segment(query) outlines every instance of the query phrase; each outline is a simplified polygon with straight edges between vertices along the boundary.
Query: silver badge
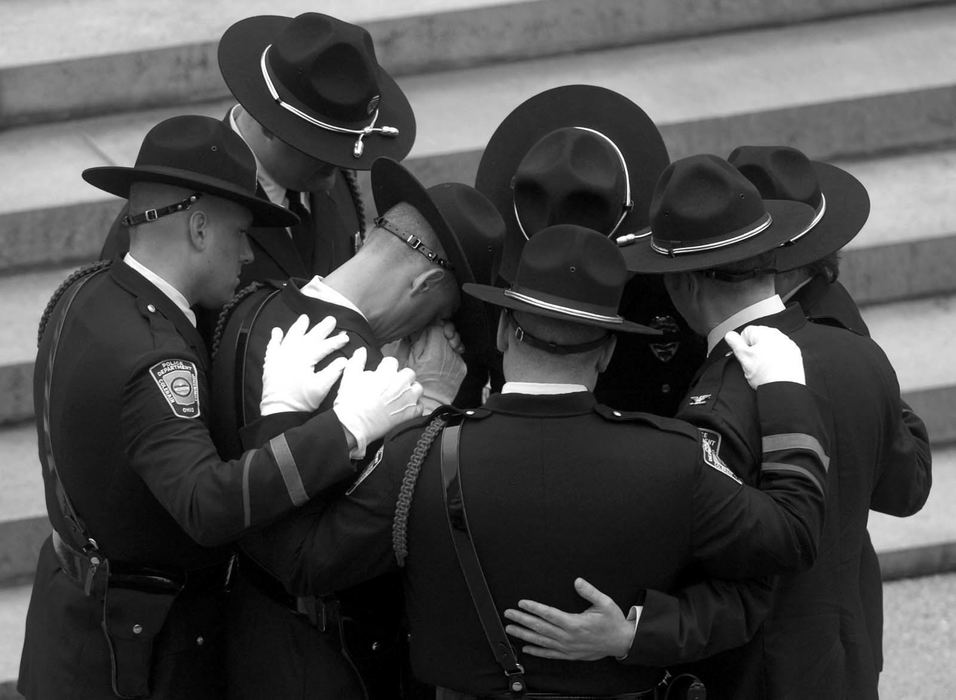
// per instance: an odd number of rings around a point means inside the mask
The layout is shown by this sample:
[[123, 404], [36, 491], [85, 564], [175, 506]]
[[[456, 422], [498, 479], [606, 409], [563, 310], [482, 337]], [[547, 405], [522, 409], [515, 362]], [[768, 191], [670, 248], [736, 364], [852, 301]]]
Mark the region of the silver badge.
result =
[[[656, 358], [662, 363], [666, 363], [672, 360], [676, 354], [680, 345], [680, 341], [675, 341], [649, 343], [649, 347]], [[647, 325], [655, 329], [668, 333], [675, 334], [679, 332], [680, 328], [675, 319], [669, 315], [657, 315]]]

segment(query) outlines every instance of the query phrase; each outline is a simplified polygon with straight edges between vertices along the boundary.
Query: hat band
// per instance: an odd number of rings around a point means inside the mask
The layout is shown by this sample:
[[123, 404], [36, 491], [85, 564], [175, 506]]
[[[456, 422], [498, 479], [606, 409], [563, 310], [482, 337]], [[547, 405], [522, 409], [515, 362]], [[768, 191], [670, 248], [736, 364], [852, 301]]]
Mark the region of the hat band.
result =
[[454, 269], [453, 265], [447, 260], [439, 256], [437, 252], [433, 250], [423, 243], [422, 240], [413, 234], [406, 233], [397, 229], [393, 223], [383, 216], [379, 216], [374, 219], [375, 226], [384, 230], [390, 233], [403, 242], [410, 248], [423, 256], [430, 261], [442, 267], [450, 270]]
[[603, 315], [544, 301], [522, 293], [514, 291], [514, 289], [503, 290], [504, 296], [523, 302], [535, 307], [579, 318], [590, 320], [616, 324], [622, 324], [623, 320], [621, 316], [617, 315]]
[[271, 97], [279, 106], [307, 122], [331, 132], [358, 135], [353, 148], [353, 157], [358, 159], [364, 154], [364, 137], [376, 133], [386, 136], [394, 137], [399, 135], [399, 129], [391, 126], [375, 127], [380, 111], [377, 107], [371, 117], [369, 125], [359, 129], [350, 128], [327, 123], [309, 115], [282, 99], [279, 95], [269, 74], [267, 59], [267, 54], [273, 45], [269, 44], [264, 49], [260, 58], [260, 65], [263, 78]]
[[[609, 237], [613, 236], [624, 220], [633, 208], [634, 204], [631, 198], [631, 194], [629, 174], [626, 161], [619, 147], [606, 135], [598, 131], [588, 127], [575, 126], [573, 128], [594, 134], [608, 143], [617, 156], [624, 174], [625, 186], [624, 201], [622, 205], [622, 212], [618, 219], [609, 232], [605, 235]], [[512, 202], [516, 221], [519, 229], [526, 240], [530, 240], [530, 236], [526, 231], [522, 223], [514, 196], [512, 196]]]
[[693, 245], [675, 245], [668, 247], [664, 247], [652, 240], [650, 245], [651, 249], [660, 254], [672, 257], [676, 255], [709, 251], [729, 246], [751, 238], [770, 227], [773, 221], [770, 213], [765, 213], [758, 222], [748, 229], [733, 235], [729, 238], [718, 240], [712, 242]]
[[195, 192], [190, 195], [181, 201], [165, 207], [157, 209], [148, 209], [139, 214], [133, 215], [127, 214], [122, 218], [121, 223], [127, 227], [131, 227], [146, 223], [154, 222], [161, 217], [187, 210], [197, 201], [202, 197], [202, 192]]
[[812, 220], [805, 229], [789, 240], [782, 245], [791, 245], [808, 233], [820, 222], [826, 211], [826, 200], [825, 196], [821, 191], [821, 201]]

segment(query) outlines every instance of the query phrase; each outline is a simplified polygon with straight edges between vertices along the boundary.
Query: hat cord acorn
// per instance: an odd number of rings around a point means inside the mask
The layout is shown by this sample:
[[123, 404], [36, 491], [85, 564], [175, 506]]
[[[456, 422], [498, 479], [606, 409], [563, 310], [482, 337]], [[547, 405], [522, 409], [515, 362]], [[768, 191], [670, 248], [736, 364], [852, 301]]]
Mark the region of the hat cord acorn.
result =
[[396, 137], [400, 133], [398, 128], [391, 126], [375, 126], [381, 111], [376, 107], [367, 126], [357, 129], [335, 125], [320, 120], [307, 114], [280, 97], [270, 76], [267, 63], [267, 54], [273, 45], [269, 44], [264, 49], [260, 58], [260, 65], [263, 78], [268, 91], [277, 105], [311, 124], [335, 133], [351, 134], [357, 136], [352, 153], [355, 159], [361, 158], [364, 152], [364, 137], [375, 133], [390, 137]]

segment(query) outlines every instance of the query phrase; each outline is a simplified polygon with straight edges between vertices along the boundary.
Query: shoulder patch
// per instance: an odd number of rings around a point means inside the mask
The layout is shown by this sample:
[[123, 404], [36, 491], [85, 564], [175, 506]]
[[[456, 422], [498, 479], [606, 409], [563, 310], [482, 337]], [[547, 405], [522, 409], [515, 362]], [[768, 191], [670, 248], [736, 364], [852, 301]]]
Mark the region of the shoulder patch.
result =
[[384, 452], [384, 445], [379, 447], [379, 448], [374, 457], [367, 465], [353, 484], [349, 487], [345, 493], [346, 496], [351, 495], [355, 490], [376, 468], [382, 461]]
[[731, 470], [724, 464], [719, 455], [719, 451], [722, 437], [718, 432], [710, 430], [698, 428], [700, 438], [703, 457], [703, 461], [709, 466], [731, 478], [739, 484], [742, 483], [741, 479]]
[[700, 395], [696, 395], [690, 396], [689, 406], [696, 406], [705, 405], [708, 400], [712, 397], [712, 394], [702, 394]]
[[176, 417], [191, 419], [199, 417], [201, 413], [199, 395], [198, 372], [194, 363], [186, 360], [164, 360], [150, 367], [150, 373]]

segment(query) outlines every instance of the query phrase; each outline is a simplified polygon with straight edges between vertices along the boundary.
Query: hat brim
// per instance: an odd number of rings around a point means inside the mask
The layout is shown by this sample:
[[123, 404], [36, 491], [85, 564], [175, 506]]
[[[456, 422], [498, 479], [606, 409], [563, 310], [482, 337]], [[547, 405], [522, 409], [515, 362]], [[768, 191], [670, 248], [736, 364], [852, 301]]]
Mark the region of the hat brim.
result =
[[156, 166], [137, 166], [133, 167], [111, 166], [100, 166], [84, 170], [82, 176], [85, 181], [97, 188], [119, 197], [128, 198], [131, 185], [135, 183], [146, 182], [170, 185], [196, 190], [235, 202], [249, 209], [252, 215], [252, 225], [264, 227], [280, 227], [293, 226], [299, 222], [299, 218], [287, 209], [272, 203], [263, 197], [252, 195], [227, 181], [200, 175], [186, 170]]
[[218, 60], [224, 81], [240, 105], [260, 124], [290, 146], [318, 160], [343, 168], [368, 171], [375, 159], [382, 156], [401, 161], [410, 151], [416, 136], [416, 125], [413, 111], [405, 95], [393, 78], [380, 68], [377, 78], [381, 97], [376, 125], [397, 127], [399, 134], [393, 137], [374, 134], [364, 138], [365, 150], [357, 159], [353, 154], [356, 135], [336, 133], [311, 124], [280, 106], [270, 95], [261, 74], [260, 59], [262, 52], [293, 19], [288, 17], [266, 15], [247, 18], [232, 25], [223, 35], [218, 46]]
[[534, 305], [506, 295], [507, 290], [501, 287], [473, 283], [463, 284], [462, 289], [464, 293], [479, 300], [495, 306], [589, 326], [603, 328], [611, 331], [656, 336], [664, 334], [659, 330], [623, 319], [619, 322], [612, 322], [578, 316], [571, 313], [563, 313], [559, 311]]
[[632, 201], [635, 205], [617, 229], [617, 233], [625, 233], [647, 226], [648, 206], [658, 177], [670, 162], [666, 147], [658, 129], [648, 115], [631, 100], [609, 89], [592, 85], [567, 85], [545, 91], [528, 99], [512, 111], [501, 123], [491, 137], [481, 157], [474, 186], [493, 203], [504, 218], [509, 236], [521, 234], [514, 212], [511, 183], [521, 161], [532, 147], [543, 137], [559, 128], [579, 126], [599, 131], [615, 143], [628, 166]]
[[813, 161], [812, 166], [816, 174], [820, 188], [826, 200], [826, 209], [821, 219], [811, 230], [791, 244], [785, 244], [776, 252], [776, 268], [781, 272], [795, 269], [819, 260], [841, 249], [857, 235], [869, 218], [870, 202], [866, 188], [851, 174], [835, 166], [825, 163]]
[[620, 248], [628, 268], [632, 272], [648, 274], [661, 274], [712, 269], [748, 259], [775, 249], [807, 228], [815, 212], [810, 206], [798, 202], [783, 200], [764, 200], [764, 205], [772, 220], [770, 226], [751, 238], [720, 248], [694, 253], [679, 254], [671, 256], [657, 252], [651, 246], [652, 236], [648, 235], [637, 239], [634, 243]]

